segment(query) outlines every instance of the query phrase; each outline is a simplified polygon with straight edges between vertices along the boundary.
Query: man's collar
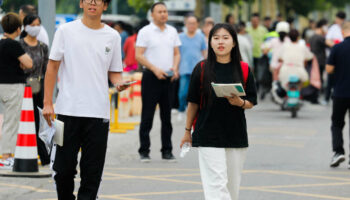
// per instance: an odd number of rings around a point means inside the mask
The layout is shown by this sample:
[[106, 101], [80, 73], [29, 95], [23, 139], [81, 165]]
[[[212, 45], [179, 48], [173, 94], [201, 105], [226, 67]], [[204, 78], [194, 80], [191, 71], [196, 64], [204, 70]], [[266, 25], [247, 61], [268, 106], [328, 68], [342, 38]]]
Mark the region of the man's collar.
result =
[[[152, 29], [157, 30], [161, 30], [159, 27], [152, 22], [150, 24], [152, 28]], [[168, 28], [168, 26], [169, 25], [165, 24], [165, 29], [164, 30]]]

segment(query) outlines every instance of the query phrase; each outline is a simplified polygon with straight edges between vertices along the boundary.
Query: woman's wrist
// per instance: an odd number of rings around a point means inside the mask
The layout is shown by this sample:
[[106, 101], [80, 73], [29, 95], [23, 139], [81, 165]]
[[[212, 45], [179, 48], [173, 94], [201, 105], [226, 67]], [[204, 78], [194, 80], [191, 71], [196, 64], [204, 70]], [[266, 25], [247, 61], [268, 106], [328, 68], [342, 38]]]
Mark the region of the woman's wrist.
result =
[[244, 99], [243, 98], [243, 102], [240, 107], [243, 108], [244, 108], [245, 104], [246, 104], [246, 100]]

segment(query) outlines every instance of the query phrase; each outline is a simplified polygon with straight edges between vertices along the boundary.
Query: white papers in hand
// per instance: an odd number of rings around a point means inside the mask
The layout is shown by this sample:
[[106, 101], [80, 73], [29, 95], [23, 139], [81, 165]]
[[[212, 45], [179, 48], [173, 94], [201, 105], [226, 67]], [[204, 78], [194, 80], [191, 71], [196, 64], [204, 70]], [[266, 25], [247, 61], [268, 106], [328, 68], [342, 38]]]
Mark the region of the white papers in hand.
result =
[[246, 95], [243, 87], [241, 83], [226, 84], [222, 84], [214, 83], [212, 82], [211, 84], [214, 90], [217, 97], [233, 96], [231, 95], [234, 94], [238, 96], [244, 96]]
[[64, 122], [61, 121], [56, 119], [54, 120], [55, 130], [56, 128], [55, 134], [53, 139], [54, 143], [55, 143], [60, 146], [63, 146], [64, 125]]
[[52, 125], [51, 127], [49, 126], [42, 113], [42, 109], [38, 108], [40, 121], [39, 126], [39, 137], [45, 144], [45, 146], [49, 154], [50, 154], [52, 147], [53, 143], [63, 146], [63, 136], [64, 124], [63, 122], [56, 119], [53, 121], [51, 121]]

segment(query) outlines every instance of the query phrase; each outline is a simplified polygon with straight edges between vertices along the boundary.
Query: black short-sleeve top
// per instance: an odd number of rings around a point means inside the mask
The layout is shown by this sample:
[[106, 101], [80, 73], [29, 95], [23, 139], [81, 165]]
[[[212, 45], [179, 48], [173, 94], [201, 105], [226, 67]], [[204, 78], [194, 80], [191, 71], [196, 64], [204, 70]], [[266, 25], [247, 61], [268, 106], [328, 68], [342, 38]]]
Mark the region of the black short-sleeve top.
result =
[[0, 42], [0, 84], [6, 84], [25, 83], [25, 81], [26, 77], [24, 72], [20, 67], [20, 63], [18, 59], [21, 56], [25, 54], [24, 50], [21, 46], [19, 42], [11, 39], [1, 39]]
[[[210, 98], [212, 103], [199, 109], [198, 116], [194, 131], [192, 135], [192, 147], [208, 147], [231, 148], [241, 148], [248, 147], [248, 142], [247, 127], [244, 109], [240, 108], [241, 107], [231, 105], [226, 98], [218, 98], [212, 89]], [[202, 68], [199, 62], [194, 69], [191, 78], [187, 100], [192, 103], [201, 104], [201, 84]], [[234, 83], [238, 82], [234, 80], [232, 62], [224, 64], [220, 63], [215, 63], [214, 71], [215, 75], [215, 83]], [[245, 84], [245, 88], [246, 96], [240, 98], [250, 101], [253, 105], [257, 105], [257, 95], [254, 77], [251, 71], [249, 69], [248, 77]]]

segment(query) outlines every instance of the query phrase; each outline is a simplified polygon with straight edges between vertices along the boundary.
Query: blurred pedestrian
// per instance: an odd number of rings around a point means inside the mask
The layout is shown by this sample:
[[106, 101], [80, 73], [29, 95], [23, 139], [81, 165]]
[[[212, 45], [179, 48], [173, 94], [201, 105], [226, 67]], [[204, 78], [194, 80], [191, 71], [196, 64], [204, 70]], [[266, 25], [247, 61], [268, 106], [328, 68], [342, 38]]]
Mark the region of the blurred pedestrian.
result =
[[[345, 125], [345, 117], [347, 112], [350, 112], [350, 59], [349, 55], [350, 49], [350, 22], [345, 22], [342, 26], [342, 31], [344, 38], [343, 42], [334, 46], [331, 51], [330, 55], [327, 62], [326, 71], [334, 74], [334, 89], [333, 98], [332, 121], [331, 129], [332, 135], [332, 147], [334, 154], [331, 161], [330, 166], [333, 167], [337, 167], [341, 162], [345, 161], [345, 151], [343, 147], [344, 143], [343, 138], [343, 129]], [[350, 160], [347, 167], [350, 169]], [[349, 133], [350, 136], [350, 130]]]
[[175, 161], [175, 158], [172, 153], [172, 146], [171, 137], [172, 133], [171, 114], [171, 99], [172, 95], [171, 82], [179, 77], [178, 67], [180, 60], [180, 56], [179, 47], [181, 44], [178, 34], [175, 28], [165, 23], [168, 21], [168, 12], [166, 6], [163, 2], [155, 2], [151, 8], [151, 14], [153, 21], [139, 31], [136, 44], [136, 59], [141, 65], [145, 67], [143, 74], [141, 86], [142, 88], [142, 94], [141, 92], [143, 106], [142, 107], [141, 121], [139, 133], [140, 137], [140, 147], [138, 151], [140, 155], [141, 162], [150, 162], [150, 137], [149, 135], [152, 127], [154, 115], [156, 109], [156, 105], [159, 103], [161, 123], [162, 159], [171, 162]]
[[[336, 15], [335, 24], [331, 25], [328, 30], [326, 35], [326, 39], [327, 43], [333, 44], [337, 44], [343, 41], [343, 39], [344, 39], [342, 34], [341, 27], [344, 22], [346, 17], [346, 13], [342, 11], [339, 11]], [[330, 99], [331, 99], [333, 87], [334, 87], [334, 82], [335, 82], [333, 74], [328, 74], [327, 79], [327, 86], [325, 92], [325, 98], [323, 104], [327, 105], [328, 104]]]
[[281, 49], [278, 57], [282, 65], [278, 76], [280, 81], [283, 88], [287, 89], [287, 84], [289, 81], [289, 75], [297, 75], [300, 80], [300, 85], [308, 80], [308, 74], [305, 68], [305, 61], [310, 61], [313, 57], [313, 55], [306, 45], [302, 45], [298, 43], [299, 37], [299, 33], [296, 29], [291, 29], [289, 35], [289, 39], [290, 37], [291, 42], [284, 43]]
[[253, 49], [251, 41], [247, 38], [249, 38], [249, 36], [246, 32], [245, 28], [246, 28], [245, 22], [241, 21], [237, 26], [236, 31], [237, 29], [238, 34], [237, 35], [239, 46], [240, 52], [242, 59], [242, 61], [246, 62], [250, 66], [254, 65], [253, 64], [253, 58], [252, 53]]
[[247, 28], [247, 30], [248, 34], [252, 37], [253, 43], [253, 54], [254, 72], [255, 76], [257, 76], [258, 70], [258, 62], [262, 55], [261, 46], [264, 40], [264, 36], [268, 33], [267, 29], [263, 26], [260, 25], [260, 15], [257, 13], [253, 13], [251, 19], [251, 26]]
[[121, 39], [122, 56], [123, 59], [125, 57], [125, 53], [123, 49], [126, 39], [129, 37], [128, 31], [127, 33], [125, 26], [126, 28], [126, 24], [125, 23], [121, 21], [117, 21], [113, 26], [114, 29], [117, 30], [120, 35]]
[[272, 26], [272, 20], [270, 16], [265, 16], [263, 20], [263, 25], [268, 31], [269, 32], [274, 31], [273, 27]]
[[276, 20], [274, 21], [272, 26], [273, 30], [275, 30], [278, 23], [282, 21], [283, 21], [283, 17], [281, 13], [278, 13], [276, 16]]
[[262, 46], [263, 51], [267, 54], [269, 52], [271, 52], [271, 56], [270, 67], [273, 73], [273, 79], [274, 81], [278, 80], [278, 73], [280, 69], [282, 64], [279, 60], [279, 55], [282, 47], [285, 42], [291, 42], [289, 36], [288, 36], [290, 29], [290, 27], [288, 23], [284, 21], [282, 21], [277, 24], [276, 29], [277, 34], [278, 32], [278, 37], [265, 42]]
[[125, 65], [124, 71], [127, 72], [129, 72], [134, 71], [138, 69], [138, 65], [137, 61], [135, 57], [135, 47], [136, 43], [137, 35], [140, 29], [149, 24], [149, 21], [147, 20], [143, 20], [145, 21], [141, 21], [137, 28], [135, 33], [127, 38], [123, 47], [124, 53], [125, 51], [125, 56], [123, 60], [123, 62]]
[[[50, 127], [55, 113], [58, 120], [64, 121], [64, 146], [55, 145], [52, 153], [55, 158], [52, 164], [56, 186], [58, 200], [75, 199], [74, 190], [74, 179], [77, 173], [78, 153], [81, 148], [80, 167], [80, 187], [77, 194], [77, 199], [96, 199], [100, 184], [104, 167], [109, 129], [110, 105], [108, 91], [108, 78], [116, 87], [119, 92], [127, 87], [122, 80], [121, 38], [114, 29], [100, 22], [103, 11], [107, 10], [110, 0], [80, 0], [80, 6], [83, 10], [82, 18], [63, 25], [58, 28], [55, 34], [45, 76], [45, 85], [43, 114]], [[54, 109], [52, 99], [58, 71], [60, 80], [58, 84], [60, 89]]]
[[24, 69], [31, 69], [33, 65], [32, 59], [25, 52], [18, 41], [14, 40], [20, 35], [22, 23], [18, 15], [14, 13], [9, 13], [2, 17], [1, 24], [4, 30], [4, 35], [0, 41], [0, 100], [4, 108], [4, 120], [2, 126], [1, 150], [2, 156], [2, 160], [0, 160], [0, 169], [12, 169], [14, 161], [12, 154], [14, 153], [19, 125], [21, 109], [24, 92], [24, 88], [26, 80]]
[[[25, 4], [27, 5], [22, 5], [19, 10], [19, 14], [22, 24], [24, 19], [27, 15], [32, 14], [37, 15], [37, 11], [35, 7], [33, 5]], [[37, 39], [42, 42], [48, 46], [49, 46], [49, 37], [47, 32], [44, 26], [40, 25], [41, 28], [38, 35], [37, 34]]]
[[322, 19], [318, 21], [316, 25], [315, 34], [310, 37], [309, 41], [311, 52], [316, 56], [319, 66], [321, 81], [323, 84], [323, 74], [325, 70], [326, 60], [326, 49], [327, 47], [331, 47], [335, 44], [332, 41], [326, 40], [325, 36], [327, 32], [328, 28], [328, 22], [326, 19]]
[[235, 19], [233, 15], [231, 14], [227, 14], [225, 18], [225, 23], [227, 23], [234, 27], [235, 29]]
[[48, 62], [48, 46], [42, 42], [37, 40], [37, 36], [41, 30], [41, 20], [39, 16], [33, 14], [29, 14], [24, 18], [23, 23], [24, 29], [22, 32], [20, 42], [23, 48], [28, 55], [32, 58], [33, 62], [33, 68], [29, 70], [25, 70], [27, 77], [27, 83], [32, 87], [35, 121], [35, 128], [37, 136], [37, 142], [38, 152], [42, 165], [50, 164], [50, 158], [46, 149], [44, 142], [40, 139], [38, 135], [39, 129], [39, 114], [38, 107], [43, 108], [43, 97], [44, 93], [43, 89], [44, 77], [46, 71], [46, 67]]
[[[239, 195], [239, 190], [241, 179], [241, 175], [246, 155], [248, 144], [248, 139], [246, 121], [244, 110], [252, 108], [257, 102], [257, 95], [255, 85], [254, 76], [246, 65], [247, 80], [245, 80], [242, 66], [237, 37], [237, 36], [231, 25], [225, 24], [216, 24], [210, 32], [208, 54], [208, 58], [196, 65], [191, 77], [188, 99], [189, 102], [184, 136], [181, 142], [181, 148], [184, 143], [190, 143], [194, 147], [198, 147], [199, 164], [205, 200], [237, 200]], [[242, 83], [245, 87], [246, 96], [242, 97], [233, 95], [225, 98], [218, 98], [212, 90], [211, 82], [224, 83]], [[198, 117], [191, 137], [192, 126], [197, 115]]]
[[310, 19], [309, 18], [308, 26], [305, 28], [304, 29], [302, 33], [302, 37], [308, 45], [309, 42], [309, 39], [314, 35], [317, 27], [316, 26], [316, 22], [314, 20]]
[[206, 40], [206, 43], [208, 43], [208, 39], [210, 30], [212, 29], [215, 24], [215, 22], [213, 18], [211, 17], [206, 17], [204, 20], [202, 28], [202, 31], [205, 36]]
[[[263, 52], [271, 57], [269, 64], [269, 69], [272, 73], [272, 84], [269, 84], [273, 87], [271, 92], [273, 100], [277, 103], [281, 105], [283, 104], [283, 98], [279, 96], [277, 92], [280, 88], [279, 85], [280, 85], [278, 76], [280, 70], [282, 66], [282, 62], [280, 62], [279, 56], [281, 52], [284, 43], [290, 43], [291, 41], [288, 35], [290, 30], [290, 27], [288, 23], [284, 21], [282, 21], [278, 23], [276, 27], [276, 31], [278, 35], [278, 37], [272, 38], [269, 40], [264, 42], [262, 46]], [[268, 77], [262, 77], [262, 79], [266, 78]]]
[[177, 118], [178, 121], [182, 121], [187, 105], [187, 99], [186, 101], [189, 85], [190, 77], [195, 66], [198, 62], [207, 56], [207, 45], [205, 41], [205, 38], [203, 34], [197, 32], [199, 22], [198, 18], [192, 15], [190, 15], [185, 18], [185, 24], [187, 31], [180, 34], [179, 36], [182, 44], [180, 47], [180, 51], [181, 57], [179, 69], [180, 77], [180, 83], [178, 95], [179, 101], [179, 106]]

